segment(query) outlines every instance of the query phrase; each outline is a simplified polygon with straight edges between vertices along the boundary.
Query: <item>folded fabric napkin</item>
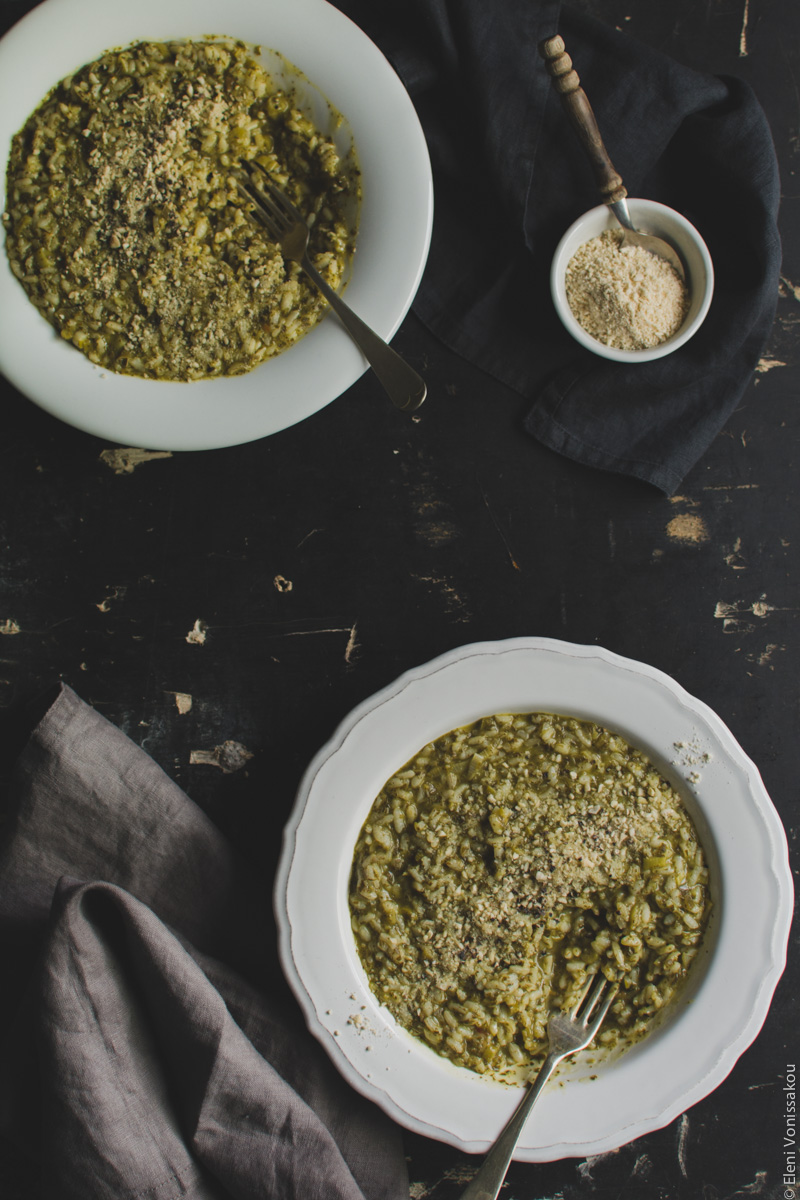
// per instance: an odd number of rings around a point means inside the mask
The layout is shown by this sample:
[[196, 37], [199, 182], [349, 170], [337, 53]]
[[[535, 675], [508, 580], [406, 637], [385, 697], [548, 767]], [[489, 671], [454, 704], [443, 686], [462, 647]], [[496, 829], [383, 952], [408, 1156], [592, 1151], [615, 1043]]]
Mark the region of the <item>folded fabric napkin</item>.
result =
[[[781, 249], [776, 225], [780, 182], [767, 120], [748, 84], [734, 78], [718, 78], [689, 69], [625, 34], [550, 0], [460, 0], [456, 5], [443, 0], [338, 0], [339, 6], [367, 31], [390, 59], [411, 94], [428, 141], [434, 173], [435, 213], [431, 254], [413, 310], [444, 343], [533, 402], [524, 427], [547, 446], [584, 464], [641, 478], [671, 495], [726, 422], [751, 378], [771, 328], [778, 294]], [[537, 49], [540, 40], [561, 33], [596, 115], [607, 149], [631, 196], [657, 200], [685, 214], [706, 240], [715, 266], [716, 294], [704, 326], [683, 348], [653, 363], [631, 366], [605, 361], [578, 347], [557, 321], [549, 296], [549, 265], [559, 238], [577, 216], [600, 203], [591, 169], [554, 91]]]
[[269, 906], [255, 900], [257, 884], [201, 810], [128, 738], [62, 685], [20, 754], [5, 801], [0, 866], [0, 941], [4, 958], [5, 1043], [0, 1054], [0, 1134], [29, 1156], [33, 1195], [100, 1200], [250, 1199], [295, 1200], [408, 1200], [409, 1186], [399, 1131], [380, 1111], [349, 1088], [304, 1026], [265, 947], [271, 943]]

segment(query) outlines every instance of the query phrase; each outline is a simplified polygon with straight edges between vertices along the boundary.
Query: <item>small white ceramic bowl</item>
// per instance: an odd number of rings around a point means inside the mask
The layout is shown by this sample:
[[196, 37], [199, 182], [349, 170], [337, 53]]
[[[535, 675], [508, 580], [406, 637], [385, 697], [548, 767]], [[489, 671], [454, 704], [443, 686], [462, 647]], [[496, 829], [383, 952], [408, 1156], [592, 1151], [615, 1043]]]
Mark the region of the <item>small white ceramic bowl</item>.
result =
[[631, 351], [609, 346], [592, 337], [577, 321], [568, 303], [565, 285], [566, 268], [579, 246], [609, 229], [620, 229], [619, 224], [607, 206], [601, 205], [588, 211], [572, 224], [561, 239], [554, 255], [551, 268], [551, 293], [558, 314], [564, 326], [576, 341], [597, 355], [617, 361], [632, 363], [649, 362], [669, 354], [687, 342], [697, 331], [707, 315], [712, 299], [714, 280], [713, 264], [705, 242], [695, 227], [678, 212], [660, 203], [644, 199], [628, 199], [628, 205], [632, 221], [641, 232], [663, 237], [673, 243], [685, 260], [690, 300], [687, 315], [679, 330], [670, 338], [653, 348]]

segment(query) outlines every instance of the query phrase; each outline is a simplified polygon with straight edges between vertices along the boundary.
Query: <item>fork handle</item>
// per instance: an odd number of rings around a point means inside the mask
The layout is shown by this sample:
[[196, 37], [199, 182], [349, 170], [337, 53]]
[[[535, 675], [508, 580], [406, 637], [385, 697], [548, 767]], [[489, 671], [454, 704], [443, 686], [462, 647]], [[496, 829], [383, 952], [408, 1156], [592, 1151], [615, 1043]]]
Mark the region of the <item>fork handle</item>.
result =
[[614, 167], [605, 148], [593, 110], [583, 89], [570, 57], [566, 52], [563, 39], [557, 35], [540, 43], [539, 50], [566, 112], [591, 163], [599, 190], [605, 203], [610, 204], [626, 199], [627, 191], [621, 177]]
[[518, 1141], [530, 1113], [542, 1089], [565, 1054], [550, 1053], [545, 1059], [535, 1079], [526, 1092], [473, 1179], [461, 1196], [460, 1200], [496, 1200], [514, 1153]]
[[301, 263], [302, 268], [317, 287], [333, 309], [359, 347], [383, 385], [394, 405], [401, 410], [413, 411], [423, 403], [427, 393], [426, 384], [408, 363], [355, 314], [351, 308], [334, 292], [313, 266], [306, 256]]

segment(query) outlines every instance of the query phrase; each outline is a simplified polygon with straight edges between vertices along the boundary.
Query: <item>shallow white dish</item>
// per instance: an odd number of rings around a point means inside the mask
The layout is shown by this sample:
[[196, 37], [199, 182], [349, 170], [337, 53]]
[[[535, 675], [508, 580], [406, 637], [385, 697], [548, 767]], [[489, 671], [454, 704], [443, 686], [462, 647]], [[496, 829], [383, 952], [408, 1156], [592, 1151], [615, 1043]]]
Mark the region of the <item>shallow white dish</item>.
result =
[[593, 719], [616, 730], [645, 751], [683, 797], [698, 826], [712, 868], [715, 907], [704, 954], [696, 963], [687, 989], [660, 1029], [618, 1059], [601, 1065], [576, 1062], [541, 1096], [515, 1154], [521, 1161], [547, 1161], [608, 1151], [664, 1125], [715, 1089], [760, 1030], [783, 967], [794, 899], [785, 832], [757, 771], [717, 715], [660, 671], [600, 649], [540, 638], [470, 644], [409, 672], [355, 709], [307, 769], [286, 834], [274, 895], [283, 965], [310, 1027], [347, 1080], [405, 1127], [473, 1153], [487, 1150], [517, 1103], [520, 1093], [450, 1064], [410, 1037], [372, 997], [350, 933], [347, 897], [352, 848], [371, 804], [386, 779], [430, 740], [479, 717], [501, 711], [549, 711]]
[[619, 225], [607, 205], [600, 205], [586, 212], [569, 227], [559, 243], [551, 264], [551, 295], [557, 312], [562, 323], [575, 340], [597, 355], [616, 361], [632, 364], [649, 362], [673, 353], [696, 334], [708, 314], [714, 290], [714, 271], [711, 256], [700, 233], [682, 214], [660, 203], [644, 199], [629, 199], [628, 204], [632, 221], [641, 232], [665, 238], [680, 252], [686, 267], [686, 281], [690, 298], [688, 310], [680, 328], [672, 337], [652, 348], [630, 351], [606, 345], [590, 335], [575, 318], [568, 302], [565, 283], [566, 268], [580, 246], [608, 229], [620, 229]]
[[[411, 305], [425, 265], [432, 227], [432, 177], [425, 139], [409, 97], [385, 57], [356, 25], [323, 0], [139, 0], [131, 7], [102, 0], [45, 0], [0, 40], [0, 190], [4, 187], [10, 139], [59, 79], [111, 48], [136, 41], [226, 35], [279, 51], [306, 76], [316, 90], [345, 116], [352, 132], [362, 173], [363, 198], [355, 262], [345, 297], [351, 306], [382, 338], [391, 339]], [[127, 445], [166, 450], [210, 449], [254, 440], [301, 421], [334, 400], [363, 374], [367, 364], [341, 325], [330, 315], [294, 347], [244, 376], [183, 384], [138, 379], [101, 370], [59, 337], [29, 301], [1, 251], [0, 256], [0, 370], [24, 394], [53, 415], [86, 432]]]

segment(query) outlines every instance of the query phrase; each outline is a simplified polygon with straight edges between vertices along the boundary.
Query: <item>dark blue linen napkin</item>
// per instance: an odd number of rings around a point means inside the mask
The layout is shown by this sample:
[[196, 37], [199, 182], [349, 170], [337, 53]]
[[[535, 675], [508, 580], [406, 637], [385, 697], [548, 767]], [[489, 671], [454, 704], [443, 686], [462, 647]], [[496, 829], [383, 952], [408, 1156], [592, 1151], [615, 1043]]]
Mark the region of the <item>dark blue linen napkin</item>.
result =
[[[777, 225], [779, 178], [771, 132], [756, 97], [745, 81], [699, 73], [592, 18], [548, 0], [402, 0], [370, 5], [363, 0], [339, 0], [339, 6], [363, 27], [387, 55], [408, 88], [427, 137], [434, 172], [435, 216], [430, 258], [413, 309], [427, 327], [448, 346], [531, 401], [524, 428], [550, 448], [588, 466], [635, 476], [671, 495], [726, 422], [747, 387], [771, 329], [778, 295], [780, 247]], [[538, 52], [538, 42], [558, 32], [562, 35], [595, 112], [608, 151], [631, 196], [655, 199], [685, 214], [706, 240], [716, 269], [716, 294], [704, 326], [683, 348], [653, 363], [631, 366], [605, 361], [578, 347], [558, 323], [549, 296], [549, 264], [560, 236], [576, 217], [599, 203], [591, 169], [554, 92]]]

